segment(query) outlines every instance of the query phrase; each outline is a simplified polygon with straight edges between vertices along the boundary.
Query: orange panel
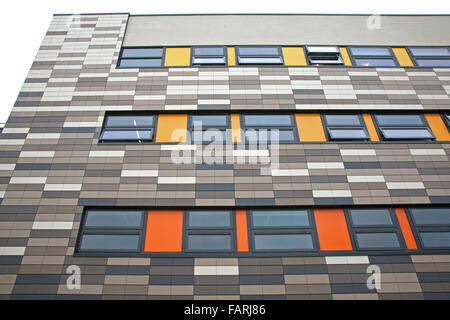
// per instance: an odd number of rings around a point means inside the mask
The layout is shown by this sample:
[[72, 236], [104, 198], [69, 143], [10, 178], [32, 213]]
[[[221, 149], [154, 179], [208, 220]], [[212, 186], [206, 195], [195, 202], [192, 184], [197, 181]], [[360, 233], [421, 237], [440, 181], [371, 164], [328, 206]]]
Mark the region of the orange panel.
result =
[[314, 213], [320, 246], [320, 250], [324, 251], [353, 250], [345, 216], [343, 209], [315, 209]]
[[231, 114], [230, 118], [231, 118], [232, 139], [232, 142], [241, 142], [241, 137], [240, 118], [240, 114]]
[[380, 141], [377, 131], [372, 118], [371, 115], [372, 114], [363, 114], [363, 118], [365, 122], [366, 126], [367, 129], [371, 139], [371, 141]]
[[405, 210], [402, 208], [396, 208], [395, 210], [405, 241], [408, 249], [418, 249], [416, 241], [414, 236], [408, 219]]
[[320, 114], [297, 114], [295, 115], [300, 142], [309, 141], [319, 141], [321, 142], [326, 141], [326, 138]]
[[183, 215], [183, 210], [150, 210], [148, 213], [147, 226], [144, 252], [181, 252], [182, 250]]
[[340, 47], [339, 50], [340, 48], [341, 55], [343, 59], [346, 66], [352, 66], [352, 63], [346, 47]]
[[187, 123], [188, 118], [187, 114], [159, 114], [158, 117], [157, 123], [156, 142], [182, 142], [186, 141]]
[[247, 217], [246, 210], [236, 210], [236, 228], [237, 244], [237, 248], [238, 252], [248, 252], [249, 250], [248, 238]]
[[437, 142], [438, 141], [450, 141], [450, 134], [440, 114], [434, 113], [428, 113], [430, 114], [425, 114], [425, 116], [430, 127], [436, 137]]

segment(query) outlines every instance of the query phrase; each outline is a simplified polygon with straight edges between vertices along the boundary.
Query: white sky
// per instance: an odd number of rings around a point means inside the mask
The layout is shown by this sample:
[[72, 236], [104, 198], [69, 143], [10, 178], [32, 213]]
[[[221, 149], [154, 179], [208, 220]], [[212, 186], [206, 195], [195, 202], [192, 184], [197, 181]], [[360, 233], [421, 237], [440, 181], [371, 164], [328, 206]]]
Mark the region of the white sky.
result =
[[228, 0], [224, 1], [216, 0], [139, 0], [45, 0], [26, 1], [22, 0], [12, 0], [3, 2], [3, 14], [0, 20], [3, 42], [0, 54], [3, 72], [1, 77], [0, 106], [0, 123], [6, 121], [49, 25], [54, 13], [68, 13], [72, 14], [85, 13], [128, 12], [132, 14], [178, 14], [201, 13], [334, 13], [395, 14], [450, 14], [450, 0], [408, 0], [374, 0], [370, 1], [352, 0], [322, 0], [318, 1], [294, 0]]

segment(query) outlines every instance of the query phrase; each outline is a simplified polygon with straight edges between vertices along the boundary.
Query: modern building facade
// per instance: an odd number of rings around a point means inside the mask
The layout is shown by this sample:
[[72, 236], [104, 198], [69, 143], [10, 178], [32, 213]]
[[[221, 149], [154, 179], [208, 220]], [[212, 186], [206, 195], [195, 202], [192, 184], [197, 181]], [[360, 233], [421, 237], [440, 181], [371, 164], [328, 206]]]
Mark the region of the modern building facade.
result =
[[450, 16], [288, 15], [169, 15], [89, 14], [81, 15], [55, 15], [0, 137], [0, 299], [450, 299]]

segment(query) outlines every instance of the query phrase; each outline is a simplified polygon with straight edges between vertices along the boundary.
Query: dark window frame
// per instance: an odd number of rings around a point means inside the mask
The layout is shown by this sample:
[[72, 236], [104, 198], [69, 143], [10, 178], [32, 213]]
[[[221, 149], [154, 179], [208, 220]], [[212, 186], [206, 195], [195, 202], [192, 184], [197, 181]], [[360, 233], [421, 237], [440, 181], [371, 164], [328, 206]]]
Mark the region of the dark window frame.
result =
[[449, 113], [445, 112], [446, 113], [442, 113], [441, 116], [449, 132], [450, 132], [450, 111]]
[[[377, 131], [378, 136], [380, 137], [380, 141], [391, 141], [395, 142], [410, 141], [414, 142], [418, 141], [427, 142], [432, 142], [436, 140], [436, 137], [430, 127], [426, 118], [424, 114], [414, 113], [400, 113], [396, 112], [390, 113], [377, 112], [371, 114], [372, 119]], [[419, 117], [422, 122], [421, 126], [415, 125], [417, 126], [406, 125], [408, 124], [402, 125], [392, 125], [388, 126], [380, 125], [376, 117], [382, 115], [398, 115], [402, 116], [409, 115], [415, 115]], [[385, 137], [382, 131], [384, 129], [389, 129], [393, 130], [398, 129], [425, 129], [431, 134], [432, 138], [410, 138], [394, 139], [390, 139]]]
[[[164, 67], [166, 48], [165, 46], [153, 47], [143, 47], [133, 46], [131, 47], [122, 47], [120, 51], [119, 56], [117, 63], [116, 68], [121, 69], [135, 69], [156, 68], [160, 68]], [[160, 58], [152, 57], [148, 57], [128, 58], [124, 58], [122, 57], [123, 53], [124, 50], [129, 49], [153, 49], [151, 48], [158, 49], [162, 49], [162, 54]], [[145, 60], [143, 59], [148, 59], [155, 60], [160, 59], [161, 61], [161, 65], [159, 66], [153, 66], [149, 67], [143, 66], [139, 67], [121, 66], [121, 61], [124, 60]]]
[[[103, 227], [99, 226], [91, 227], [86, 225], [86, 221], [90, 211], [111, 211], [110, 209], [102, 208], [85, 208], [82, 219], [80, 222], [79, 232], [74, 252], [83, 254], [96, 253], [142, 253], [144, 250], [144, 239], [146, 228], [146, 224], [148, 211], [143, 209], [122, 209], [125, 211], [132, 211], [141, 212], [141, 218], [140, 225], [135, 227], [128, 227], [115, 226], [117, 227], [107, 226]], [[138, 235], [139, 239], [137, 250], [126, 250], [104, 249], [100, 250], [92, 249], [82, 249], [81, 246], [84, 235]], [[119, 212], [121, 209], [112, 209]]]
[[[245, 145], [249, 145], [248, 138], [247, 140], [246, 133], [248, 129], [252, 129], [259, 133], [258, 129], [263, 129], [270, 130], [274, 129], [283, 130], [292, 130], [294, 139], [292, 141], [288, 140], [279, 140], [279, 144], [292, 144], [299, 143], [298, 129], [294, 113], [253, 113], [245, 112], [240, 114], [240, 125], [243, 135], [241, 143], [245, 143]], [[251, 116], [257, 116], [262, 115], [266, 116], [277, 115], [286, 115], [290, 117], [291, 121], [291, 125], [287, 126], [271, 125], [246, 125], [244, 119], [246, 115]], [[267, 140], [267, 144], [273, 144], [269, 136]], [[259, 144], [259, 138], [257, 143]]]
[[[393, 225], [354, 225], [353, 220], [351, 216], [351, 209], [362, 209], [356, 207], [354, 208], [344, 208], [344, 213], [347, 221], [347, 225], [354, 251], [361, 252], [373, 252], [377, 251], [394, 252], [400, 252], [408, 250], [399, 222], [395, 213], [395, 209], [391, 207], [379, 207], [379, 209], [385, 209], [389, 211], [390, 217]], [[399, 247], [386, 247], [368, 248], [360, 246], [357, 240], [357, 233], [395, 233], [397, 236]]]
[[[370, 142], [371, 138], [366, 126], [365, 122], [361, 113], [340, 113], [329, 112], [325, 113], [322, 113], [321, 116], [324, 130], [328, 141], [335, 142], [351, 141], [358, 142], [362, 141], [363, 142]], [[332, 138], [330, 130], [334, 129], [338, 130], [341, 129], [362, 129], [366, 135], [366, 138], [359, 139], [353, 138], [337, 139], [339, 138]], [[329, 115], [348, 115], [357, 116], [360, 122], [360, 126], [340, 125], [328, 124], [327, 117]]]
[[[228, 57], [227, 48], [226, 46], [212, 45], [211, 46], [207, 45], [202, 45], [200, 46], [192, 46], [190, 52], [190, 63], [191, 67], [227, 67], [228, 65]], [[214, 55], [208, 55], [196, 56], [194, 52], [196, 48], [222, 48], [223, 50], [223, 54], [222, 56]], [[225, 63], [223, 64], [194, 64], [194, 59], [196, 58], [224, 58]]]
[[[410, 57], [414, 64], [414, 66], [422, 68], [448, 68], [448, 66], [420, 66], [417, 61], [418, 59], [421, 60], [438, 60], [436, 59], [443, 60], [450, 60], [450, 47], [446, 46], [407, 46], [406, 49]], [[411, 49], [414, 48], [421, 48], [425, 49], [442, 48], [446, 48], [449, 52], [449, 56], [429, 56], [414, 55], [412, 50]]]
[[[304, 45], [303, 47], [308, 66], [323, 67], [346, 67], [345, 62], [340, 51], [340, 50], [339, 46], [329, 45]], [[318, 53], [311, 53], [308, 51], [308, 47], [332, 47], [337, 49], [337, 51], [334, 55], [338, 58], [334, 60], [338, 62], [339, 63], [322, 63], [318, 64], [313, 62], [314, 58], [315, 54], [316, 55], [320, 57]], [[327, 55], [332, 56], [333, 56], [333, 54], [327, 53], [325, 52], [321, 55], [326, 57]], [[326, 59], [324, 60], [320, 60], [323, 61], [327, 61]], [[329, 61], [334, 61], [330, 59]]]
[[[307, 253], [318, 252], [320, 248], [314, 216], [313, 209], [296, 209], [302, 211], [307, 211], [309, 222], [309, 226], [272, 226], [274, 227], [267, 226], [263, 227], [254, 225], [253, 211], [272, 211], [276, 210], [281, 211], [291, 209], [277, 208], [272, 209], [248, 209], [247, 212], [249, 251], [251, 253], [274, 253], [272, 252], [281, 253]], [[255, 235], [288, 235], [290, 234], [307, 234], [311, 236], [313, 248], [311, 249], [276, 249], [278, 250], [270, 249], [256, 249], [255, 242]]]
[[[189, 226], [189, 213], [192, 211], [212, 211], [204, 208], [197, 209], [187, 209], [183, 210], [183, 229], [182, 252], [190, 254], [197, 253], [207, 253], [211, 254], [228, 253], [237, 253], [236, 225], [236, 220], [235, 215], [236, 210], [230, 209], [212, 209], [219, 211], [225, 211], [229, 212], [230, 216], [230, 226], [224, 227], [193, 227]], [[192, 235], [229, 235], [231, 239], [231, 248], [227, 250], [189, 249], [189, 236]]]
[[[99, 144], [154, 144], [156, 139], [156, 132], [158, 117], [158, 113], [137, 111], [130, 112], [124, 111], [117, 112], [107, 112], [105, 113], [100, 133], [98, 139]], [[117, 126], [107, 127], [108, 116], [116, 117], [123, 116], [153, 116], [152, 126], [145, 126], [129, 127], [123, 126], [119, 127]], [[102, 137], [105, 131], [145, 131], [152, 130], [152, 138], [149, 140], [119, 139], [103, 139]]]
[[[348, 52], [352, 63], [352, 66], [364, 68], [391, 68], [400, 67], [400, 65], [398, 61], [392, 48], [393, 47], [381, 46], [348, 46], [347, 49]], [[352, 51], [353, 48], [384, 48], [389, 50], [390, 56], [386, 56], [366, 55], [355, 55]], [[356, 61], [356, 59], [372, 59], [389, 60], [393, 60], [394, 64], [394, 66], [370, 66], [358, 65]]]
[[[430, 251], [445, 250], [450, 250], [450, 244], [445, 247], [425, 247], [421, 238], [421, 233], [426, 232], [450, 232], [450, 224], [448, 225], [431, 224], [426, 226], [417, 224], [414, 218], [413, 211], [411, 211], [420, 207], [410, 207], [405, 209], [405, 211], [415, 238], [418, 245], [418, 248], [426, 252]], [[444, 206], [439, 208], [445, 208]], [[449, 208], [448, 207], [450, 213], [450, 206]]]
[[[226, 126], [207, 125], [205, 126], [202, 122], [202, 132], [211, 129], [215, 129], [219, 131], [225, 131], [224, 133], [226, 138], [225, 144], [232, 144], [231, 125], [231, 113], [196, 113], [194, 114], [189, 112], [188, 117], [187, 132], [189, 132], [191, 139], [190, 143], [194, 143], [194, 134], [193, 136], [194, 125], [192, 122], [193, 117], [198, 116], [222, 116], [222, 115], [226, 117]], [[202, 133], [202, 145], [207, 145], [211, 143], [211, 141], [204, 141]]]
[[[263, 66], [285, 66], [285, 63], [282, 51], [282, 46], [280, 45], [236, 45], [235, 48], [236, 66], [250, 66], [254, 67]], [[278, 54], [279, 55], [245, 55], [241, 57], [248, 58], [280, 58], [281, 62], [281, 63], [277, 64], [271, 63], [243, 63], [245, 64], [240, 63], [240, 59], [239, 59], [241, 56], [240, 52], [240, 48], [277, 48]]]

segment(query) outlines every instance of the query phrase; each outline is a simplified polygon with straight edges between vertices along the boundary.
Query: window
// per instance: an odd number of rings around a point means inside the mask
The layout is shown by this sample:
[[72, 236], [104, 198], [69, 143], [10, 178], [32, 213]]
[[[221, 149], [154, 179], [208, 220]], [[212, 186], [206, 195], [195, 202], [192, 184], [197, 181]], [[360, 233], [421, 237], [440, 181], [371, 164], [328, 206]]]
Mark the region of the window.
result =
[[449, 113], [446, 113], [442, 114], [442, 117], [446, 125], [448, 130], [450, 131], [450, 115]]
[[409, 47], [408, 50], [416, 65], [422, 67], [450, 67], [450, 52], [448, 47]]
[[192, 66], [204, 66], [223, 65], [227, 65], [226, 54], [226, 47], [192, 47]]
[[348, 209], [347, 212], [350, 229], [351, 229], [356, 246], [360, 250], [367, 250], [382, 249], [397, 250], [406, 248], [397, 220], [394, 213], [391, 209]]
[[279, 251], [315, 251], [317, 247], [316, 242], [316, 236], [312, 224], [313, 219], [309, 210], [250, 210], [252, 232], [251, 230], [253, 250], [256, 252]]
[[370, 67], [391, 67], [398, 66], [398, 63], [391, 48], [387, 47], [348, 47], [348, 51], [352, 59], [353, 65], [357, 66]]
[[144, 216], [144, 211], [138, 210], [109, 210], [103, 209], [99, 210], [89, 209], [85, 213], [80, 231], [80, 235], [78, 247], [78, 251], [87, 253], [104, 252], [141, 252], [143, 242]]
[[418, 235], [423, 248], [426, 249], [446, 249], [450, 248], [450, 208], [447, 207], [443, 208], [411, 208], [409, 211], [411, 219]]
[[310, 65], [343, 65], [344, 63], [342, 57], [341, 57], [339, 48], [334, 46], [306, 46], [305, 48], [308, 61]]
[[190, 130], [192, 143], [209, 143], [213, 142], [221, 144], [231, 140], [230, 133], [230, 122], [229, 115], [225, 114], [221, 114], [217, 115], [190, 115], [189, 130]]
[[430, 141], [436, 139], [429, 127], [423, 115], [413, 114], [376, 114], [374, 117], [378, 130], [382, 139], [390, 141], [401, 140], [426, 140]]
[[235, 251], [234, 230], [234, 224], [233, 211], [221, 210], [189, 210], [185, 212], [186, 216], [185, 235], [186, 242], [184, 243], [185, 251], [192, 252], [230, 252]]
[[237, 63], [240, 65], [283, 65], [284, 63], [280, 46], [258, 46], [246, 47], [240, 46], [236, 47], [237, 57]]
[[268, 142], [274, 143], [278, 142], [285, 143], [293, 142], [297, 141], [297, 133], [295, 120], [292, 114], [280, 115], [282, 114], [274, 115], [267, 114], [261, 115], [255, 115], [245, 114], [241, 116], [242, 120], [242, 127], [244, 131], [245, 139], [246, 143], [253, 144]]
[[163, 48], [123, 48], [120, 56], [119, 63], [119, 68], [137, 68], [158, 67], [162, 67], [162, 59], [164, 52]]
[[353, 114], [327, 114], [323, 116], [323, 117], [327, 135], [329, 140], [366, 140], [366, 141], [370, 139], [369, 135], [364, 125], [364, 122], [361, 115]]
[[140, 143], [153, 141], [154, 131], [154, 115], [114, 115], [110, 114], [105, 116], [105, 119], [102, 132], [99, 139], [100, 142], [135, 142]]

